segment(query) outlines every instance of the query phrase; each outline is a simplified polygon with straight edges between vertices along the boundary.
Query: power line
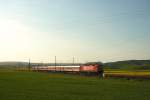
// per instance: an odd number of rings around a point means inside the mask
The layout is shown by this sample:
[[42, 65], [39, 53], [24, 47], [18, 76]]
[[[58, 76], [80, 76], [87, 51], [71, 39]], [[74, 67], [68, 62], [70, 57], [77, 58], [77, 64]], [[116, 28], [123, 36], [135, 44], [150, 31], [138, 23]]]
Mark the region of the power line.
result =
[[57, 64], [56, 59], [56, 55], [55, 58], [55, 72], [56, 70], [56, 62]]

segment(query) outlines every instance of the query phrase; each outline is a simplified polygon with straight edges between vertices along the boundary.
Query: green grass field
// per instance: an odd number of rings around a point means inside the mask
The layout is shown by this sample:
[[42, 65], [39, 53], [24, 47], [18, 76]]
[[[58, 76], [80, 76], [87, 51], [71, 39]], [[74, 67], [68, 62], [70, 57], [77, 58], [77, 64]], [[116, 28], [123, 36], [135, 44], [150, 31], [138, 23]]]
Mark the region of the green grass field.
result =
[[43, 73], [35, 72], [24, 72], [10, 71], [6, 71], [2, 70], [4, 71], [0, 71], [0, 100], [150, 100], [150, 81], [148, 80], [136, 80], [116, 79], [102, 79], [91, 77], [90, 78], [81, 76], [74, 75], [54, 74]]

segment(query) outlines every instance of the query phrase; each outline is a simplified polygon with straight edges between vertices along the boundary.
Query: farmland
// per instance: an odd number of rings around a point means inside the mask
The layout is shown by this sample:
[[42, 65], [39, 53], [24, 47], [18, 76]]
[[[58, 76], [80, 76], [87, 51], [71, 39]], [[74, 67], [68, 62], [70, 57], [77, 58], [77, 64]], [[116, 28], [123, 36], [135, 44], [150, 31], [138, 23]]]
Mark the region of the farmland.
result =
[[130, 78], [145, 79], [150, 79], [150, 70], [118, 70], [114, 69], [116, 70], [112, 69], [108, 69], [110, 70], [105, 70], [105, 77], [116, 77], [127, 78], [131, 79]]
[[94, 77], [88, 77], [75, 75], [57, 74], [44, 73], [34, 72], [23, 72], [17, 71], [4, 70], [0, 71], [0, 100], [42, 100], [40, 99], [47, 100], [135, 100], [133, 99], [140, 100], [149, 100], [150, 98], [150, 94], [149, 96], [150, 90], [150, 81], [148, 80], [136, 80], [116, 79], [110, 79], [112, 78], [106, 79], [101, 79]]

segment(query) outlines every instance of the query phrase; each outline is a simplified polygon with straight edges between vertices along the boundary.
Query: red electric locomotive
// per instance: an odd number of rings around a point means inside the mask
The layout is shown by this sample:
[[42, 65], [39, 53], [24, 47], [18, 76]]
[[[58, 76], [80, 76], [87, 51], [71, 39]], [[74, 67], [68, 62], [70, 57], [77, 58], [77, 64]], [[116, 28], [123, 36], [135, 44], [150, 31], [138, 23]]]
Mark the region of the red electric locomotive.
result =
[[103, 67], [102, 63], [96, 62], [91, 62], [84, 64], [80, 66], [80, 74], [91, 76], [96, 76], [94, 75], [99, 76], [103, 76]]

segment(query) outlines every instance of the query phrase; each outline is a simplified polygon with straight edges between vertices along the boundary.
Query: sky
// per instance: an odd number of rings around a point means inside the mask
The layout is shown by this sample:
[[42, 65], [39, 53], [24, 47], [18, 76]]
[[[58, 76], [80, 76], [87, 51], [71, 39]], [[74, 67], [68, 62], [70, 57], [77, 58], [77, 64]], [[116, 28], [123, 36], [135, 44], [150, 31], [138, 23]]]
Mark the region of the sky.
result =
[[150, 59], [150, 27], [150, 0], [0, 0], [0, 61], [28, 61], [29, 58], [33, 62], [54, 62], [54, 57], [57, 56], [57, 62], [72, 62], [72, 58], [74, 57], [76, 62], [80, 62], [99, 61], [106, 62], [122, 60], [141, 59]]

